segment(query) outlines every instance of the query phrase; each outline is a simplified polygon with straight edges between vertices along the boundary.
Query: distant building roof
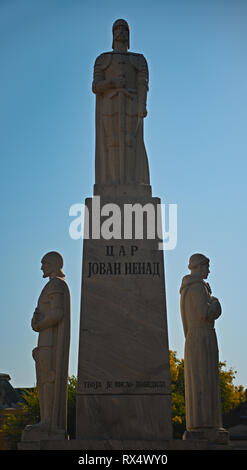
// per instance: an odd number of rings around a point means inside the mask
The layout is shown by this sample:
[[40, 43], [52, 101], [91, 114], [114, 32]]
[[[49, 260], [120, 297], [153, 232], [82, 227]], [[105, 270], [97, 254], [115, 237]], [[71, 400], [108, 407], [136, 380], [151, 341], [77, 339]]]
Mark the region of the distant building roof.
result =
[[240, 440], [242, 439], [247, 440], [247, 400], [223, 415], [223, 423], [224, 427], [228, 429], [231, 439], [235, 439]]
[[13, 388], [11, 384], [10, 383], [10, 377], [9, 375], [4, 373], [0, 373], [0, 409], [13, 408], [20, 408], [20, 402], [23, 401], [23, 400], [17, 390]]

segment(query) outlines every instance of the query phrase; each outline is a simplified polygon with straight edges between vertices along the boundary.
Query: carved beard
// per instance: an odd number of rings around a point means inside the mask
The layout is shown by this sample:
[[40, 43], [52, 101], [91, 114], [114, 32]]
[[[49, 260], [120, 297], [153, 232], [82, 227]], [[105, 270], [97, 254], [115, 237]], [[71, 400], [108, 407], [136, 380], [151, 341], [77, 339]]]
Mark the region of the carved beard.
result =
[[47, 272], [43, 272], [43, 278], [46, 278], [51, 276], [53, 272], [54, 271], [49, 272], [45, 271]]

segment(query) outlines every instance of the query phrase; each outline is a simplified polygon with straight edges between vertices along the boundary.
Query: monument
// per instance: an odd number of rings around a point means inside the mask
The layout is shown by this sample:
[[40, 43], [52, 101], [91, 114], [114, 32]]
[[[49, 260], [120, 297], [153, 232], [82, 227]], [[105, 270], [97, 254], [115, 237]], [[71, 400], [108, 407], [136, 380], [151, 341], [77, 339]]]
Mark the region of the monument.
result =
[[185, 349], [186, 418], [187, 429], [183, 440], [172, 440], [171, 391], [166, 304], [164, 261], [162, 241], [160, 198], [152, 197], [148, 161], [144, 140], [144, 119], [147, 114], [148, 66], [143, 54], [129, 52], [130, 32], [127, 21], [120, 19], [113, 24], [113, 51], [101, 54], [95, 61], [92, 89], [96, 96], [96, 132], [94, 196], [85, 201], [85, 230], [83, 248], [77, 394], [76, 401], [76, 439], [66, 440], [66, 415], [68, 364], [70, 333], [70, 299], [69, 290], [64, 280], [62, 256], [56, 252], [49, 252], [42, 260], [42, 271], [50, 279], [42, 291], [32, 321], [32, 329], [39, 333], [38, 347], [32, 352], [36, 365], [37, 382], [40, 404], [41, 422], [24, 428], [19, 449], [73, 450], [170, 449], [176, 450], [220, 448], [219, 443], [227, 444], [227, 432], [222, 428], [218, 376], [218, 351], [214, 322], [221, 314], [220, 301], [211, 295], [211, 289], [205, 281], [209, 272], [209, 259], [197, 253], [190, 258], [191, 275], [185, 276], [181, 288], [181, 312], [186, 340]]
[[184, 439], [206, 439], [213, 442], [221, 444], [226, 444], [228, 440], [228, 432], [222, 428], [222, 420], [220, 396], [219, 381], [219, 372], [218, 365], [219, 361], [217, 340], [214, 325], [216, 320], [221, 314], [221, 306], [218, 299], [213, 296], [209, 284], [203, 280], [208, 278], [209, 270], [209, 259], [205, 256], [201, 254], [194, 254], [190, 258], [188, 266], [192, 274], [184, 276], [180, 290], [181, 298], [181, 313], [185, 337], [184, 371], [185, 375], [186, 426], [186, 431], [184, 435]]
[[41, 265], [44, 279], [49, 277], [49, 281], [43, 289], [38, 300], [38, 303], [32, 318], [31, 324], [34, 331], [39, 333], [38, 341], [38, 345], [33, 351], [33, 356], [36, 366], [37, 385], [39, 398], [41, 423], [26, 426], [22, 434], [22, 441], [32, 442], [46, 440], [57, 440], [66, 438], [67, 416], [67, 391], [68, 369], [70, 334], [70, 295], [68, 287], [64, 279], [65, 276], [62, 270], [63, 264], [63, 258], [58, 252], [49, 252], [42, 258]]
[[[148, 65], [143, 55], [129, 52], [129, 26], [125, 20], [117, 20], [113, 26], [113, 51], [101, 54], [95, 61], [92, 89], [96, 96], [96, 140], [94, 197], [86, 200], [89, 237], [84, 239], [83, 254], [77, 404], [77, 439], [87, 441], [87, 449], [97, 449], [100, 442], [111, 442], [111, 448], [121, 449], [124, 441], [142, 442], [143, 448], [150, 446], [151, 441], [167, 441], [172, 438], [170, 376], [163, 253], [158, 247], [156, 224], [160, 225], [159, 198], [152, 198], [147, 155], [143, 135], [143, 120], [147, 114], [146, 103], [148, 88]], [[118, 236], [104, 235], [104, 228], [115, 230], [115, 220], [106, 220], [106, 215], [118, 215]], [[101, 222], [97, 227], [97, 214]], [[150, 213], [156, 217], [150, 220]], [[130, 217], [126, 220], [127, 211]]]

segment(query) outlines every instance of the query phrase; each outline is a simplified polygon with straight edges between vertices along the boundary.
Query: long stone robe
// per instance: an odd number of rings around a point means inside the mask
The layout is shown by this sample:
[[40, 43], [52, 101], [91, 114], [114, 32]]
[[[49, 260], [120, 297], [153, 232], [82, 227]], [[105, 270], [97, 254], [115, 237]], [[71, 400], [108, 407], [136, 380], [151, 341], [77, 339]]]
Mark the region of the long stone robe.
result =
[[[101, 54], [95, 61], [94, 70], [93, 91], [96, 95], [96, 144], [95, 167], [95, 184], [150, 184], [148, 161], [143, 136], [143, 119], [138, 117], [138, 109], [146, 109], [146, 99], [148, 88], [148, 65], [143, 55], [127, 52], [123, 53], [113, 51]], [[125, 79], [125, 87], [117, 89], [109, 85], [113, 79]]]
[[[42, 317], [36, 329], [39, 333], [38, 346], [33, 350], [33, 354], [36, 364], [37, 385], [40, 403], [41, 422], [45, 413], [44, 410], [50, 407], [50, 423], [51, 429], [66, 430], [67, 422], [67, 386], [70, 337], [70, 296], [69, 289], [66, 283], [62, 278], [54, 277], [44, 287], [40, 295], [37, 306], [41, 313]], [[58, 296], [60, 307], [57, 312], [52, 311], [52, 308], [54, 296]], [[44, 393], [44, 386], [49, 383], [51, 392], [49, 397], [50, 403], [46, 403], [47, 397]]]
[[215, 319], [221, 314], [221, 307], [217, 299], [211, 295], [211, 290], [209, 285], [198, 275], [188, 275], [183, 278], [180, 291], [181, 295], [181, 312], [185, 338], [184, 370], [185, 374], [186, 425], [187, 431], [202, 430], [206, 428], [214, 428], [218, 429], [222, 427], [222, 421], [220, 397], [218, 363], [218, 348], [216, 335], [214, 327]]

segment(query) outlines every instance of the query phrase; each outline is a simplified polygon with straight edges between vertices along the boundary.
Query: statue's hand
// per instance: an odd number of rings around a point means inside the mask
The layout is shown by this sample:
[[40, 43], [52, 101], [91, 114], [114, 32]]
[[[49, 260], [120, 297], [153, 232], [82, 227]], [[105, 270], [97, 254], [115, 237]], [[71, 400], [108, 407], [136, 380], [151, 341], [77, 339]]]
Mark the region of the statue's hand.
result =
[[31, 321], [31, 326], [34, 331], [38, 331], [38, 325], [40, 321], [43, 316], [38, 307], [37, 307], [34, 312], [33, 317]]
[[146, 101], [141, 97], [139, 97], [138, 108], [138, 118], [145, 118], [147, 116]]
[[33, 330], [37, 332], [38, 330], [38, 326], [37, 317], [36, 319], [34, 315], [31, 321], [31, 326]]
[[219, 318], [219, 317], [221, 314], [221, 307], [220, 303], [217, 298], [216, 298], [212, 296], [211, 299], [211, 303], [210, 307], [211, 313], [214, 318], [215, 319]]
[[112, 80], [112, 86], [115, 88], [125, 88], [126, 84], [126, 80], [122, 77], [118, 78], [116, 78]]
[[145, 108], [144, 110], [140, 110], [138, 113], [138, 117], [141, 118], [145, 118], [147, 115], [147, 111]]

